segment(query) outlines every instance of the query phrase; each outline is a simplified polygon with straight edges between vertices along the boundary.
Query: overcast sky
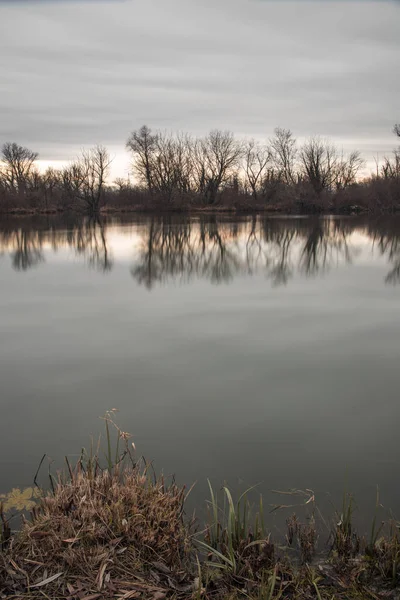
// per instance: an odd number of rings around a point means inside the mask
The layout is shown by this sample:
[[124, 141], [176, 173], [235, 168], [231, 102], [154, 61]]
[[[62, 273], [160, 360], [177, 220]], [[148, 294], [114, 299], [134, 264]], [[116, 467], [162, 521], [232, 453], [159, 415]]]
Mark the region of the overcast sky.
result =
[[36, 150], [44, 161], [72, 159], [83, 146], [104, 143], [115, 157], [113, 175], [124, 175], [127, 163], [124, 145], [130, 131], [145, 123], [154, 129], [183, 130], [202, 135], [212, 128], [230, 129], [240, 136], [268, 138], [276, 126], [289, 127], [300, 138], [315, 134], [330, 138], [346, 149], [359, 148], [368, 160], [389, 152], [397, 142], [391, 131], [395, 122], [400, 120], [400, 0], [313, 0], [40, 0], [0, 0], [0, 142], [15, 141]]

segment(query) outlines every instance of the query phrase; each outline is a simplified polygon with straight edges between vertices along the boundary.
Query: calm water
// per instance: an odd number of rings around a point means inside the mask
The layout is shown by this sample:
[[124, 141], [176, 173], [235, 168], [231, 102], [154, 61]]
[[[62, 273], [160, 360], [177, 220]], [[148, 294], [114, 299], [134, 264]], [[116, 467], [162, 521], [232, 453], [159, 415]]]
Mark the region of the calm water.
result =
[[0, 221], [0, 375], [0, 492], [30, 485], [43, 452], [58, 461], [66, 454], [76, 453], [101, 426], [98, 416], [114, 406], [119, 409], [122, 428], [133, 433], [137, 449], [167, 473], [175, 472], [180, 483], [198, 482], [191, 501], [204, 498], [207, 476], [218, 486], [225, 481], [235, 488], [258, 483], [271, 502], [279, 502], [269, 489], [310, 488], [323, 500], [329, 492], [336, 503], [346, 485], [355, 493], [360, 509], [372, 509], [378, 483], [384, 505], [396, 509], [400, 501], [398, 433], [400, 411], [400, 220], [278, 218], [136, 217], [102, 223], [58, 219]]

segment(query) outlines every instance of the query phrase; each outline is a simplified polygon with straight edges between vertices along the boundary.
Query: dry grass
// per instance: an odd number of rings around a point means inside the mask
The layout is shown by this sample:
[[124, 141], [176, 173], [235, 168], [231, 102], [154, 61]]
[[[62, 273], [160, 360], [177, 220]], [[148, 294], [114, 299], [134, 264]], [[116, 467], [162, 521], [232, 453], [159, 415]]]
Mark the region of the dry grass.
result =
[[[190, 531], [183, 519], [184, 492], [173, 483], [167, 488], [162, 480], [150, 481], [146, 474], [136, 468], [120, 470], [116, 468], [111, 474], [106, 470], [90, 478], [85, 470], [77, 469], [68, 483], [58, 482], [53, 493], [46, 495], [33, 512], [30, 520], [25, 521], [19, 534], [14, 538], [6, 555], [4, 568], [0, 570], [0, 588], [14, 593], [16, 597], [43, 597], [42, 589], [53, 598], [73, 597], [80, 590], [88, 595], [106, 591], [117, 597], [133, 589], [131, 584], [141, 586], [145, 577], [147, 588], [159, 590], [167, 574], [168, 586], [187, 584], [187, 567], [190, 550]], [[45, 586], [38, 585], [55, 574], [59, 576]]]
[[248, 498], [249, 489], [235, 502], [228, 487], [222, 489], [222, 503], [210, 485], [209, 517], [204, 531], [194, 536], [192, 523], [184, 515], [185, 491], [172, 481], [167, 485], [162, 477], [151, 476], [145, 464], [138, 464], [131, 452], [128, 435], [116, 427], [111, 411], [105, 416], [106, 439], [106, 463], [102, 467], [98, 452], [84, 453], [73, 468], [67, 460], [65, 471], [52, 480], [52, 490], [42, 494], [29, 519], [25, 519], [19, 532], [11, 537], [8, 522], [0, 509], [0, 598], [34, 600], [39, 598], [72, 600], [141, 599], [161, 600], [165, 598], [188, 600], [279, 600], [359, 600], [400, 599], [400, 545], [399, 524], [393, 520], [385, 536], [374, 518], [369, 544], [362, 542], [354, 531], [352, 520], [354, 506], [351, 496], [344, 495], [342, 510], [336, 516], [329, 556], [318, 556], [317, 543], [319, 534], [314, 494], [310, 490], [289, 492], [301, 498], [299, 504], [275, 505], [273, 510], [300, 507], [308, 511], [304, 523], [294, 514], [287, 519], [286, 547], [274, 541], [265, 526], [262, 498], [255, 511]]
[[0, 557], [0, 592], [8, 598], [92, 598], [130, 598], [143, 593], [160, 598], [165, 589], [192, 590], [192, 579], [188, 571], [191, 548], [191, 526], [184, 518], [183, 511], [185, 492], [172, 481], [167, 485], [163, 477], [151, 476], [147, 467], [134, 461], [128, 441], [129, 435], [119, 429], [113, 419], [113, 412], [108, 412], [105, 417], [106, 439], [106, 466], [102, 467], [99, 458], [100, 451], [83, 454], [73, 469], [67, 460], [65, 471], [59, 474], [56, 480], [52, 477], [52, 490], [42, 495], [29, 520], [24, 520], [21, 529], [10, 541], [6, 551]]

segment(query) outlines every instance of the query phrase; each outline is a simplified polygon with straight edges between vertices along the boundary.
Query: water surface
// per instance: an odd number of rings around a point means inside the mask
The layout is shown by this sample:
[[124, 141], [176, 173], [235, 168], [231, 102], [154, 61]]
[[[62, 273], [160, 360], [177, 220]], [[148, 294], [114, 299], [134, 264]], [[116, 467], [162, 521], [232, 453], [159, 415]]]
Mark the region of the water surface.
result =
[[277, 501], [269, 489], [310, 488], [322, 499], [329, 493], [336, 503], [346, 484], [355, 493], [360, 509], [372, 509], [378, 483], [384, 505], [396, 509], [400, 500], [398, 443], [400, 363], [400, 219], [230, 217], [137, 216], [100, 222], [59, 218], [17, 219], [0, 221], [0, 408], [0, 492], [30, 485], [43, 452], [56, 461], [79, 450], [102, 426], [97, 417], [116, 406], [122, 427], [133, 434], [137, 448], [166, 473], [176, 473], [180, 484], [198, 482], [191, 499], [195, 503], [205, 496], [207, 477], [217, 486], [225, 482], [237, 489], [258, 483], [270, 502]]

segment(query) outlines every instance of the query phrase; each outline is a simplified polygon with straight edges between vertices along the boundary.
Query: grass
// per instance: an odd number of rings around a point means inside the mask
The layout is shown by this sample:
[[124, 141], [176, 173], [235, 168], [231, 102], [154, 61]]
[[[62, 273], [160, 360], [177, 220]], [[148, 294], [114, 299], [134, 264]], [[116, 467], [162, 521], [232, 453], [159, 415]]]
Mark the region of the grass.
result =
[[105, 452], [100, 442], [83, 451], [73, 466], [66, 458], [65, 469], [50, 478], [51, 484], [38, 495], [37, 503], [18, 531], [12, 534], [4, 511], [0, 508], [0, 598], [89, 600], [141, 598], [155, 600], [170, 598], [186, 600], [246, 600], [310, 599], [325, 600], [400, 598], [400, 524], [392, 517], [385, 523], [378, 523], [382, 507], [377, 493], [375, 512], [368, 541], [358, 535], [353, 525], [355, 504], [351, 494], [344, 493], [341, 509], [336, 512], [331, 532], [320, 550], [322, 533], [327, 528], [317, 509], [313, 491], [292, 490], [289, 494], [297, 499], [294, 503], [274, 505], [273, 511], [290, 509], [291, 513], [286, 519], [286, 535], [275, 541], [267, 528], [262, 497], [255, 503], [250, 499], [255, 492], [251, 487], [235, 500], [228, 486], [216, 491], [209, 482], [210, 499], [207, 503], [207, 520], [204, 528], [196, 530], [193, 521], [184, 514], [186, 490], [156, 474], [144, 460], [137, 460], [130, 436], [115, 424], [113, 410], [105, 415]]
[[260, 509], [253, 517], [251, 505], [248, 498], [248, 494], [252, 488], [245, 491], [234, 504], [230, 489], [223, 487], [224, 502], [222, 507], [219, 503], [218, 498], [209, 481], [210, 499], [208, 507], [208, 521], [203, 539], [196, 538], [197, 545], [207, 554], [207, 560], [205, 564], [213, 569], [218, 569], [229, 572], [237, 578], [254, 577], [258, 571], [266, 566], [271, 567], [274, 559], [274, 549], [265, 530], [263, 514], [262, 497], [260, 497]]

